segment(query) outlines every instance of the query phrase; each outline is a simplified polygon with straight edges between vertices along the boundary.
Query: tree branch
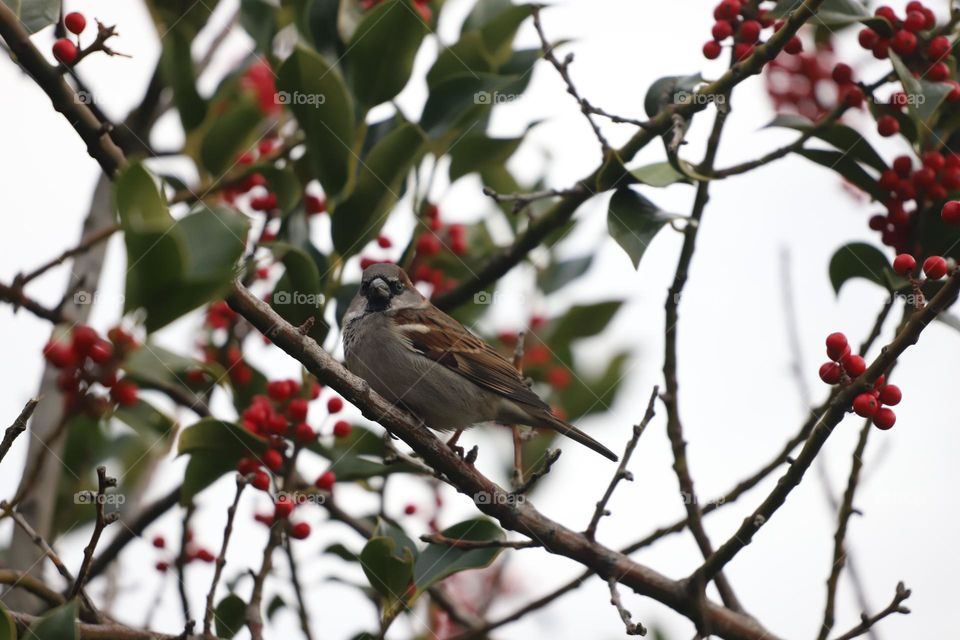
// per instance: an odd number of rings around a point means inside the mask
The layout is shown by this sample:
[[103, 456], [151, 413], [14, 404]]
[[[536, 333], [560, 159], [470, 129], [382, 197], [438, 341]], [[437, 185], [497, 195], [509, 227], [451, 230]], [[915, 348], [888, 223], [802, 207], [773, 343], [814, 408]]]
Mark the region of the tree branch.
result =
[[906, 589], [903, 582], [899, 582], [897, 586], [895, 596], [889, 605], [883, 610], [877, 614], [871, 617], [864, 613], [861, 616], [861, 622], [848, 632], [834, 639], [835, 640], [850, 640], [866, 633], [876, 624], [885, 618], [895, 613], [906, 614], [910, 614], [910, 609], [906, 607], [902, 606], [902, 602], [909, 598], [912, 590]]
[[28, 422], [39, 402], [39, 398], [34, 398], [29, 400], [11, 426], [6, 429], [0, 447], [0, 462], [5, 457], [17, 437], [26, 430]]

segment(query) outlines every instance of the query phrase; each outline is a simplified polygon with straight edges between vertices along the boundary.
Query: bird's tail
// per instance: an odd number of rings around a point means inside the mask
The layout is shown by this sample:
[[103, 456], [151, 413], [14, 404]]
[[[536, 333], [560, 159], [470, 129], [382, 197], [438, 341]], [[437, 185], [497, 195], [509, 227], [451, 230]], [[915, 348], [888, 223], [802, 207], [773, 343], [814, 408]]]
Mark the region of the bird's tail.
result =
[[618, 456], [596, 440], [574, 426], [559, 419], [545, 410], [542, 415], [543, 420], [539, 426], [551, 429], [587, 447], [614, 462], [618, 461]]

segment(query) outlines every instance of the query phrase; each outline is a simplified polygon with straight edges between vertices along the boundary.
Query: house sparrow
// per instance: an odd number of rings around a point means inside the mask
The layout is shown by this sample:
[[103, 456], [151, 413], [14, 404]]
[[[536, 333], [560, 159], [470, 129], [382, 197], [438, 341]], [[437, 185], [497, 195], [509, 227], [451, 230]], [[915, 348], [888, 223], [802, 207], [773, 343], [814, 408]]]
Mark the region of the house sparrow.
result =
[[376, 392], [419, 417], [430, 428], [439, 431], [457, 431], [450, 444], [454, 443], [462, 430], [478, 423], [490, 421], [550, 429], [570, 438], [614, 461], [618, 459], [614, 453], [580, 430], [554, 416], [549, 407], [525, 383], [519, 372], [510, 362], [448, 315], [438, 309], [419, 293], [403, 270], [392, 264], [376, 264], [364, 270], [360, 288], [345, 314], [343, 336], [346, 365], [350, 371], [367, 381]]

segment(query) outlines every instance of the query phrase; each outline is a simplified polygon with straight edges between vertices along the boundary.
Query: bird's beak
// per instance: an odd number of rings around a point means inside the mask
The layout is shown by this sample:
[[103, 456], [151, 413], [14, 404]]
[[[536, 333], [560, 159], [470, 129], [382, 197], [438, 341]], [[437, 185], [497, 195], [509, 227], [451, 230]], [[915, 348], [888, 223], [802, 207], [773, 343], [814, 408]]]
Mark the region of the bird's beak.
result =
[[387, 282], [380, 278], [376, 278], [368, 285], [367, 296], [368, 300], [372, 300], [384, 302], [391, 298], [391, 290]]

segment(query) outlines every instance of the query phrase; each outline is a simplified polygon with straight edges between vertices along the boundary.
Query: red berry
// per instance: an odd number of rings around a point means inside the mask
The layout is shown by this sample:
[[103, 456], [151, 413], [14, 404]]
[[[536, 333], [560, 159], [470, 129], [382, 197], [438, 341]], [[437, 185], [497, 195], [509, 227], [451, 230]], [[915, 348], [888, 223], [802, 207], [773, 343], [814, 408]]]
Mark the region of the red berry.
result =
[[880, 60], [889, 58], [889, 41], [881, 40], [872, 48], [872, 53], [875, 58]]
[[295, 429], [295, 438], [302, 443], [308, 443], [312, 441], [316, 438], [316, 433], [310, 425], [302, 421]]
[[915, 35], [909, 31], [904, 30], [896, 33], [891, 42], [891, 48], [898, 54], [904, 56], [911, 54], [916, 50], [917, 44], [917, 39]]
[[90, 347], [88, 354], [89, 356], [95, 363], [102, 364], [110, 360], [113, 355], [113, 348], [112, 344], [104, 340], [99, 340]]
[[923, 264], [923, 271], [927, 278], [934, 280], [938, 280], [945, 276], [948, 269], [946, 260], [940, 256], [931, 256], [926, 259]]
[[848, 354], [841, 359], [840, 363], [846, 373], [852, 378], [857, 378], [865, 372], [867, 367], [865, 360], [861, 356], [854, 354]]
[[404, 509], [404, 513], [407, 515], [412, 515], [416, 513], [417, 509], [417, 507], [413, 504], [407, 504]]
[[392, 242], [390, 238], [383, 235], [379, 235], [377, 239], [377, 243], [379, 247], [386, 249], [392, 247]]
[[275, 449], [269, 449], [263, 454], [262, 461], [266, 467], [275, 472], [281, 468], [283, 463], [283, 455]]
[[936, 180], [936, 172], [932, 169], [928, 167], [924, 167], [914, 172], [913, 179], [914, 183], [917, 188], [927, 188], [933, 185]]
[[916, 260], [912, 255], [904, 253], [896, 256], [896, 257], [893, 263], [893, 268], [895, 272], [902, 276], [909, 276], [914, 270], [916, 266]]
[[784, 47], [784, 52], [791, 55], [796, 55], [802, 52], [803, 48], [802, 40], [797, 36], [793, 36], [788, 41]]
[[896, 423], [896, 416], [893, 410], [884, 407], [877, 410], [873, 417], [873, 424], [883, 431], [889, 429]]
[[267, 432], [275, 435], [282, 436], [286, 435], [289, 427], [289, 423], [283, 416], [277, 415], [272, 415], [267, 418], [265, 427]]
[[922, 156], [922, 161], [924, 165], [936, 171], [941, 170], [946, 165], [946, 160], [940, 152], [933, 150], [925, 152]]
[[75, 44], [66, 38], [62, 38], [55, 41], [52, 48], [53, 54], [57, 60], [66, 65], [72, 65], [78, 56], [79, 52]]
[[336, 481], [336, 476], [334, 472], [330, 471], [326, 471], [317, 478], [314, 485], [321, 490], [330, 491], [333, 487]]
[[350, 423], [344, 420], [340, 420], [335, 423], [333, 429], [333, 433], [336, 438], [344, 438], [349, 436], [352, 431], [352, 427]]
[[939, 61], [951, 52], [951, 43], [947, 37], [942, 35], [934, 38], [929, 43], [926, 53], [927, 57], [935, 61]]
[[891, 169], [887, 169], [882, 172], [878, 181], [878, 185], [883, 189], [887, 191], [891, 191], [895, 190], [899, 183], [899, 178], [897, 172]]
[[705, 43], [702, 50], [704, 57], [711, 60], [718, 58], [722, 51], [722, 46], [717, 42], [712, 40]]
[[734, 45], [734, 51], [735, 59], [739, 61], [744, 59], [748, 57], [752, 54], [754, 50], [754, 45], [741, 42]]
[[84, 325], [79, 325], [73, 328], [72, 337], [72, 345], [77, 354], [84, 356], [88, 354], [89, 350], [99, 339], [95, 330], [88, 326]]
[[126, 380], [121, 380], [114, 385], [111, 389], [110, 394], [114, 401], [121, 406], [128, 407], [137, 404], [138, 400], [138, 388], [136, 384]]
[[70, 12], [64, 18], [63, 23], [67, 30], [77, 35], [81, 34], [84, 30], [86, 26], [86, 20], [83, 14], [76, 12]]
[[310, 215], [319, 214], [325, 212], [327, 208], [325, 199], [321, 197], [311, 195], [307, 195], [304, 197], [304, 201], [306, 212]]
[[43, 354], [45, 359], [56, 368], [62, 368], [75, 365], [77, 361], [74, 352], [68, 345], [52, 340], [44, 346]]
[[733, 35], [733, 27], [729, 21], [723, 20], [717, 22], [712, 26], [711, 34], [716, 41], [721, 41]]
[[902, 399], [902, 391], [895, 385], [885, 385], [880, 388], [880, 392], [879, 399], [882, 404], [890, 406], [896, 406]]
[[869, 418], [874, 415], [879, 407], [879, 403], [872, 393], [863, 393], [854, 398], [853, 407], [854, 412], [863, 417]]
[[819, 368], [819, 375], [822, 381], [831, 385], [837, 384], [842, 379], [842, 369], [836, 362], [826, 362]]
[[277, 402], [284, 402], [289, 398], [291, 389], [285, 380], [278, 380], [269, 382], [267, 386], [267, 395], [273, 400]]
[[947, 80], [950, 75], [950, 70], [946, 63], [942, 62], [937, 62], [930, 66], [926, 74], [927, 79], [936, 82], [941, 82]]
[[900, 131], [900, 126], [896, 118], [890, 115], [883, 115], [877, 121], [877, 129], [879, 134], [884, 137], [890, 137], [896, 134]]
[[835, 332], [828, 335], [825, 342], [828, 356], [832, 360], [837, 361], [849, 353], [850, 349], [848, 341], [845, 335], [840, 332]]
[[941, 211], [941, 217], [943, 221], [949, 224], [960, 224], [960, 201], [952, 200], [945, 203]]
[[158, 572], [165, 573], [169, 568], [169, 563], [165, 561], [157, 561], [155, 564], [155, 568]]
[[427, 256], [432, 256], [438, 254], [441, 249], [441, 243], [438, 237], [432, 233], [426, 233], [421, 235], [417, 243], [417, 252]]
[[547, 373], [547, 379], [550, 385], [558, 390], [562, 390], [568, 387], [572, 378], [570, 371], [565, 366], [557, 366], [551, 368]]
[[861, 46], [865, 49], [872, 49], [876, 46], [880, 39], [880, 37], [877, 32], [869, 28], [863, 28], [858, 35], [858, 40]]
[[925, 29], [926, 19], [923, 13], [918, 11], [909, 11], [904, 22], [904, 28], [911, 32], [918, 32]]
[[270, 480], [268, 474], [261, 470], [257, 470], [255, 473], [251, 483], [256, 489], [263, 491], [268, 491], [270, 484]]
[[162, 535], [157, 535], [152, 538], [152, 543], [155, 548], [161, 549], [165, 548], [166, 544], [165, 539]]
[[306, 400], [302, 398], [296, 398], [291, 400], [287, 410], [287, 414], [293, 422], [300, 422], [305, 421], [308, 413], [308, 404]]
[[913, 168], [912, 159], [908, 156], [902, 155], [895, 158], [892, 166], [897, 175], [902, 178], [905, 178], [909, 176]]
[[[759, 22], [752, 20], [745, 20], [740, 26], [737, 32], [737, 40], [749, 44], [757, 42], [762, 28]], [[717, 38], [718, 40], [723, 38]]]
[[344, 404], [342, 399], [338, 397], [333, 397], [328, 400], [327, 404], [327, 408], [328, 412], [332, 414], [338, 412], [342, 410]]
[[891, 7], [887, 6], [880, 6], [875, 11], [875, 15], [886, 19], [891, 25], [895, 27], [899, 25], [900, 21], [898, 20], [894, 11]]
[[282, 496], [275, 502], [274, 517], [276, 519], [285, 519], [294, 511], [295, 503], [290, 499]]
[[853, 71], [851, 67], [844, 63], [839, 63], [833, 68], [832, 75], [833, 80], [839, 84], [850, 84], [853, 80]]
[[311, 531], [310, 525], [304, 521], [291, 526], [290, 531], [290, 536], [295, 539], [301, 540], [305, 539], [310, 535]]
[[242, 458], [237, 465], [237, 470], [241, 475], [245, 476], [258, 470], [260, 465], [257, 461], [252, 458]]
[[207, 563], [211, 563], [215, 561], [215, 557], [213, 553], [207, 549], [201, 547], [196, 554], [196, 558], [203, 562]]

